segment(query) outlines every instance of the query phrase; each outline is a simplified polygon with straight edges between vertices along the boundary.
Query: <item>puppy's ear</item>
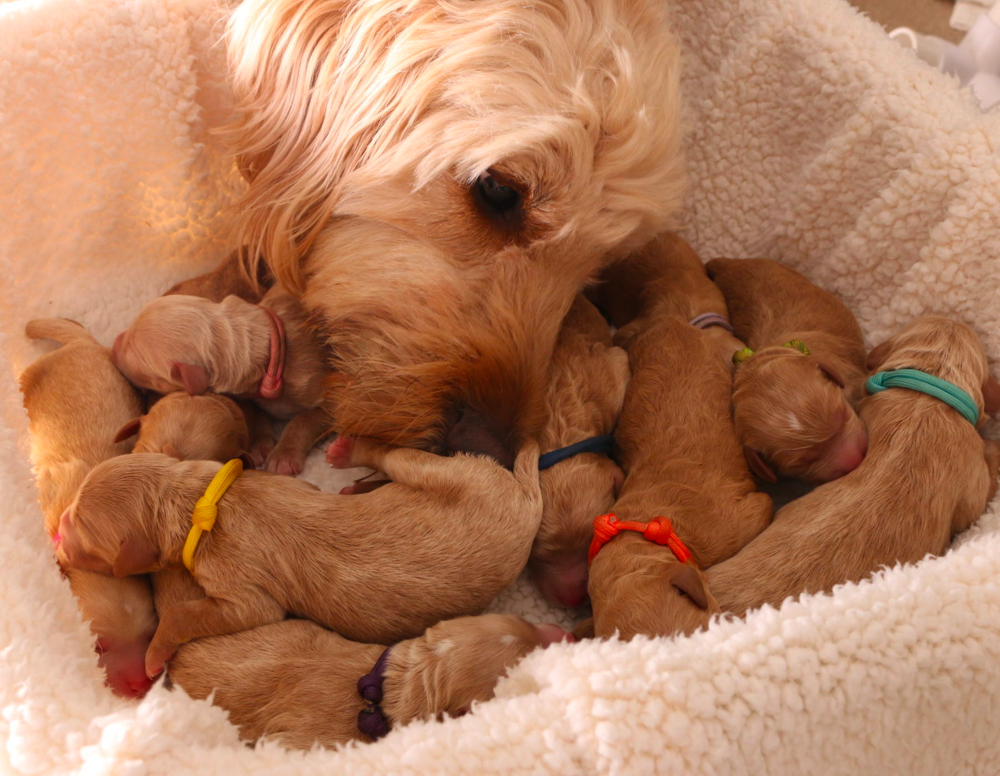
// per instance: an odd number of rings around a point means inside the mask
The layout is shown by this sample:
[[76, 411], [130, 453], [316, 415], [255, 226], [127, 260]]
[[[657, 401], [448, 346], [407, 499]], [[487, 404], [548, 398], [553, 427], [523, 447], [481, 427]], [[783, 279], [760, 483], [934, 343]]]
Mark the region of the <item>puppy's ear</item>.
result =
[[870, 351], [866, 359], [865, 366], [869, 372], [877, 370], [885, 359], [890, 349], [890, 341], [886, 341], [877, 346]]
[[144, 416], [140, 416], [129, 421], [116, 433], [113, 442], [118, 443], [136, 435], [140, 432]]
[[169, 456], [176, 459], [180, 459], [181, 457], [178, 451], [170, 442], [164, 443], [161, 447], [161, 452], [165, 455]]
[[189, 395], [198, 395], [206, 392], [209, 386], [209, 381], [207, 373], [205, 369], [199, 366], [176, 362], [171, 366], [171, 379], [182, 384]]
[[988, 376], [982, 388], [985, 412], [992, 414], [1000, 412], [1000, 383], [991, 376]]
[[744, 452], [747, 463], [751, 471], [761, 479], [771, 483], [777, 483], [777, 478], [775, 473], [772, 469], [764, 460], [759, 451], [749, 447], [744, 447]]
[[845, 388], [845, 383], [837, 370], [829, 364], [819, 361], [817, 364], [819, 370], [825, 377], [842, 389]]
[[704, 610], [708, 610], [708, 603], [707, 594], [700, 576], [695, 568], [685, 564], [678, 567], [671, 575], [670, 584], [679, 591], [686, 595], [700, 608]]
[[145, 573], [157, 570], [160, 566], [160, 560], [159, 549], [147, 539], [128, 538], [122, 541], [118, 554], [115, 559], [112, 570], [115, 577], [123, 577]]

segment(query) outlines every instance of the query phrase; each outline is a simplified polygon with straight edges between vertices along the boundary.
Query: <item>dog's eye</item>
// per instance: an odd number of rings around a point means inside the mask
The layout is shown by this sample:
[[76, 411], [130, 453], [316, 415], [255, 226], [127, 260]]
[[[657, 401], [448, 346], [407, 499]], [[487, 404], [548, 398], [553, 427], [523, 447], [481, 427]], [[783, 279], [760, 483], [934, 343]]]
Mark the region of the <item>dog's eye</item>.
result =
[[507, 218], [515, 216], [519, 213], [522, 201], [522, 196], [517, 190], [505, 184], [501, 183], [491, 174], [485, 173], [479, 177], [473, 187], [473, 193], [482, 208], [490, 214], [498, 217]]

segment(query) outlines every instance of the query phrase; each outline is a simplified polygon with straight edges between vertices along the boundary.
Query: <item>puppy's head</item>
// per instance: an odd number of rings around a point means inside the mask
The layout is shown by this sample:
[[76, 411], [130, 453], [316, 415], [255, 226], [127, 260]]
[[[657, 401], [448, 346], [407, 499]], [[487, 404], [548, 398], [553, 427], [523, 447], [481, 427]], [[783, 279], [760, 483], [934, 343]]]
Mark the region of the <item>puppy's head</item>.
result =
[[400, 643], [392, 649], [385, 682], [385, 711], [394, 722], [399, 723], [439, 714], [457, 716], [468, 712], [473, 702], [491, 699], [498, 680], [527, 654], [537, 648], [564, 641], [574, 641], [572, 636], [555, 625], [535, 626], [513, 615], [483, 615], [446, 620], [430, 628], [420, 637]]
[[246, 456], [249, 448], [249, 433], [245, 417], [234, 401], [222, 395], [210, 393], [192, 396], [184, 392], [173, 392], [160, 399], [146, 415], [128, 422], [115, 437], [116, 442], [138, 434], [138, 439], [133, 449], [134, 453], [160, 453], [182, 460], [211, 460], [223, 462]]
[[163, 455], [139, 453], [120, 456], [101, 463], [92, 470], [84, 481], [74, 502], [61, 516], [55, 541], [57, 558], [65, 567], [121, 577], [155, 571], [163, 566], [152, 525], [158, 513], [157, 504], [161, 497], [163, 475], [174, 460]]
[[248, 183], [239, 235], [252, 256], [264, 255], [280, 282], [292, 290], [305, 288], [307, 305], [323, 324], [337, 358], [338, 380], [331, 386], [339, 430], [392, 442], [440, 443], [457, 420], [469, 417], [510, 449], [538, 429], [545, 371], [561, 320], [574, 295], [606, 262], [637, 247], [663, 229], [681, 202], [683, 183], [679, 120], [679, 51], [658, 0], [561, 0], [528, 8], [510, 0], [442, 4], [433, 0], [410, 3], [291, 0], [249, 0], [236, 10], [229, 24], [231, 63], [240, 116], [232, 136]]
[[859, 465], [867, 452], [867, 432], [843, 393], [843, 381], [832, 366], [786, 347], [774, 347], [761, 350], [739, 367], [734, 378], [733, 405], [736, 431], [747, 453], [748, 464], [759, 477], [773, 482], [779, 474], [815, 483], [827, 482], [847, 474]]
[[911, 368], [923, 371], [953, 383], [968, 393], [980, 410], [979, 423], [984, 422], [984, 413], [1000, 413], [1000, 384], [990, 374], [987, 359], [979, 339], [969, 327], [959, 322], [940, 317], [930, 316], [918, 319], [891, 338], [871, 351], [866, 361], [866, 368], [872, 372]]
[[[217, 345], [228, 325], [223, 305], [203, 298], [183, 295], [172, 295], [154, 299], [146, 305], [129, 328], [117, 336], [112, 347], [112, 359], [118, 369], [135, 385], [164, 394], [182, 390], [192, 395], [204, 393], [211, 386], [220, 358], [238, 358], [245, 353], [245, 347], [238, 353], [227, 353]], [[233, 297], [234, 304], [252, 309], [252, 305]]]
[[99, 665], [106, 671], [107, 683], [116, 694], [128, 698], [138, 698], [144, 695], [153, 682], [145, 674], [145, 654], [157, 627], [157, 620], [153, 605], [152, 592], [147, 578], [134, 576], [117, 579], [73, 570], [69, 574], [71, 588], [78, 601], [84, 620], [89, 622], [96, 641], [95, 649], [99, 656]]

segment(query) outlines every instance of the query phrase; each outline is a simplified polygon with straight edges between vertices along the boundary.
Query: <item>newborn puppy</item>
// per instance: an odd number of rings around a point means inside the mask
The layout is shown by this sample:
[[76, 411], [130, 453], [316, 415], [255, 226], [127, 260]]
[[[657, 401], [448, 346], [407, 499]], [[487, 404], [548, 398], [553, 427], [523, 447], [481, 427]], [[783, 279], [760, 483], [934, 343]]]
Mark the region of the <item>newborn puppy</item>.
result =
[[[146, 662], [147, 674], [155, 677], [178, 646], [199, 637], [225, 634], [281, 620], [288, 613], [314, 620], [353, 640], [388, 641], [414, 636], [440, 619], [481, 612], [498, 592], [513, 582], [525, 564], [542, 514], [537, 470], [538, 444], [527, 445], [518, 456], [513, 474], [484, 457], [462, 455], [446, 458], [413, 449], [393, 449], [350, 438], [334, 442], [343, 467], [365, 466], [384, 472], [394, 481], [367, 495], [345, 496], [326, 494], [299, 480], [250, 471], [237, 479], [219, 501], [216, 527], [202, 536], [193, 557], [193, 574], [208, 596], [164, 611]], [[213, 462], [180, 462], [159, 454], [131, 454], [100, 465], [87, 477], [73, 505], [61, 516], [59, 555], [68, 566], [121, 576], [178, 567], [192, 521], [192, 509], [221, 467]]]
[[183, 392], [172, 392], [156, 402], [145, 415], [132, 419], [120, 429], [114, 439], [116, 443], [139, 435], [132, 452], [139, 453], [161, 453], [183, 460], [210, 460], [224, 462], [236, 458], [243, 458], [252, 465], [248, 452], [251, 446], [247, 420], [241, 408], [232, 400], [222, 395], [209, 393], [193, 396]]
[[181, 295], [202, 297], [215, 302], [221, 302], [228, 296], [236, 296], [255, 305], [260, 302], [264, 294], [273, 284], [273, 279], [267, 270], [264, 262], [252, 262], [256, 276], [256, 283], [252, 282], [246, 268], [250, 264], [244, 248], [234, 251], [215, 268], [207, 273], [180, 282], [171, 287], [164, 295]]
[[626, 477], [612, 512], [618, 519], [646, 524], [658, 518], [672, 526], [673, 537], [662, 536], [667, 548], [635, 531], [624, 531], [613, 537], [592, 557], [589, 585], [595, 636], [610, 637], [617, 631], [625, 641], [638, 633], [653, 636], [693, 632], [716, 607], [704, 588], [701, 570], [736, 553], [770, 523], [772, 509], [770, 497], [757, 491], [737, 440], [730, 413], [731, 378], [710, 335], [672, 317], [660, 315], [634, 331], [624, 344], [632, 366], [632, 377], [616, 431], [617, 455]]
[[227, 710], [231, 721], [239, 727], [241, 739], [254, 741], [266, 735], [288, 748], [310, 749], [315, 743], [328, 748], [352, 740], [371, 741], [388, 730], [418, 719], [462, 715], [476, 702], [492, 699], [497, 680], [534, 649], [572, 638], [556, 626], [534, 626], [512, 615], [483, 615], [446, 620], [430, 628], [419, 637], [396, 644], [386, 653], [380, 703], [373, 708], [359, 693], [359, 680], [370, 673], [386, 650], [386, 645], [352, 642], [307, 620], [287, 620], [235, 634], [198, 640], [182, 647], [170, 664], [169, 678], [195, 698], [206, 698], [214, 692], [213, 702]]
[[[89, 469], [109, 458], [129, 452], [128, 444], [112, 442], [117, 427], [142, 409], [141, 397], [112, 365], [109, 350], [99, 345], [80, 324], [64, 319], [41, 319], [27, 323], [26, 333], [29, 338], [48, 338], [64, 343], [62, 347], [35, 360], [20, 377], [20, 386], [29, 418], [33, 456], [46, 531], [51, 538], [56, 534], [60, 515], [72, 502]], [[84, 620], [89, 622], [110, 688], [120, 696], [135, 697], [143, 696], [151, 684], [144, 671], [144, 656], [157, 625], [148, 579], [142, 578], [113, 579], [82, 570], [66, 570], [72, 592], [76, 597]]]
[[753, 354], [739, 365], [734, 378], [733, 405], [736, 429], [755, 474], [773, 483], [779, 473], [817, 484], [835, 479], [856, 468], [866, 455], [867, 435], [853, 408], [862, 395], [865, 351], [860, 327], [851, 312], [834, 295], [819, 288], [798, 273], [774, 261], [763, 259], [714, 259], [707, 266], [710, 275], [725, 295], [736, 335], [747, 343]]
[[[550, 451], [612, 432], [623, 402], [629, 376], [628, 357], [622, 349], [612, 346], [609, 327], [597, 309], [583, 297], [578, 296], [566, 317], [554, 352], [546, 396], [546, 419], [540, 439], [543, 450]], [[580, 453], [541, 471], [542, 516], [529, 563], [535, 582], [545, 597], [557, 605], [570, 607], [582, 605], [587, 596], [587, 549], [593, 534], [593, 517], [609, 511], [625, 475], [609, 456], [599, 453]]]
[[[816, 489], [777, 511], [773, 524], [733, 558], [707, 570], [708, 584], [722, 609], [742, 616], [747, 610], [767, 604], [777, 606], [787, 597], [830, 590], [836, 585], [865, 578], [879, 567], [917, 561], [929, 554], [942, 554], [955, 534], [968, 528], [982, 513], [996, 491], [1000, 449], [996, 442], [983, 440], [971, 423], [941, 400], [916, 391], [894, 387], [863, 399], [858, 409], [869, 431], [869, 451], [864, 461], [848, 475]], [[929, 316], [918, 320], [870, 353], [869, 368], [885, 371], [907, 368], [920, 370], [955, 384], [969, 394], [980, 413], [1000, 410], [1000, 385], [989, 375], [986, 357], [975, 335], [964, 324]]]
[[593, 294], [598, 305], [611, 322], [620, 330], [641, 316], [668, 315], [686, 321], [704, 330], [713, 338], [727, 367], [732, 367], [731, 355], [745, 345], [733, 335], [726, 301], [721, 291], [709, 278], [701, 259], [686, 241], [674, 233], [664, 233], [638, 251], [607, 268]]
[[329, 432], [331, 420], [318, 406], [322, 398], [324, 381], [329, 374], [323, 344], [312, 332], [301, 304], [281, 289], [271, 289], [258, 306], [231, 295], [218, 304], [199, 297], [179, 295], [159, 297], [147, 304], [133, 324], [116, 339], [112, 353], [116, 366], [136, 385], [166, 394], [181, 389], [194, 396], [210, 391], [252, 398], [272, 415], [291, 420], [264, 465], [269, 471], [291, 475], [300, 473], [309, 449]]

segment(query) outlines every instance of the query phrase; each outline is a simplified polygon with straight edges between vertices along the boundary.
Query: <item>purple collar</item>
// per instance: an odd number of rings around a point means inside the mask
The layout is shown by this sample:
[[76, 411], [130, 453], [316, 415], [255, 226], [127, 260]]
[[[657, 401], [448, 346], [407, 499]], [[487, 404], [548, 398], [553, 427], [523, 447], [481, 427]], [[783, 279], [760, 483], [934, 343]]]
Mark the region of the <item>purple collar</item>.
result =
[[689, 321], [690, 325], [703, 330], [713, 326], [718, 326], [733, 334], [733, 329], [727, 318], [721, 314], [708, 312], [697, 316]]
[[391, 725], [380, 705], [383, 697], [383, 690], [384, 674], [391, 648], [387, 648], [381, 655], [369, 673], [358, 680], [357, 686], [359, 694], [364, 700], [367, 706], [358, 713], [358, 730], [373, 740], [377, 740], [389, 733]]

